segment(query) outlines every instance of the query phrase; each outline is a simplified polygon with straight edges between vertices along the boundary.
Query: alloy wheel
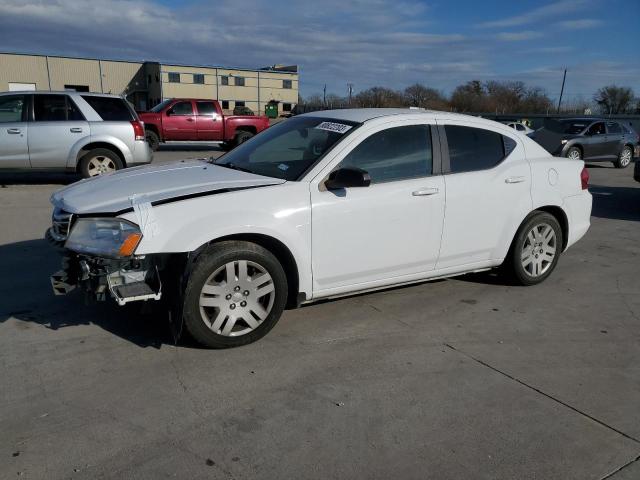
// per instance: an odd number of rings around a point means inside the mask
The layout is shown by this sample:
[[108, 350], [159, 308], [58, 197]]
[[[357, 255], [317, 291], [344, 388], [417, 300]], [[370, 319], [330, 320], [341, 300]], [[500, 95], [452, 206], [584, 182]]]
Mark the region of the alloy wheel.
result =
[[97, 176], [106, 173], [112, 172], [118, 170], [113, 160], [106, 156], [100, 155], [94, 157], [89, 160], [88, 165], [88, 172], [90, 177]]
[[629, 165], [631, 161], [632, 151], [628, 148], [624, 148], [620, 156], [620, 166], [625, 167]]
[[521, 264], [527, 274], [532, 277], [538, 277], [545, 274], [552, 265], [555, 258], [558, 246], [555, 230], [548, 223], [539, 223], [532, 228], [528, 233], [523, 244], [521, 255]]
[[581, 158], [580, 152], [579, 151], [574, 149], [569, 152], [567, 158], [571, 159], [572, 160], [580, 160]]
[[239, 336], [244, 335], [256, 329], [267, 318], [273, 307], [275, 296], [275, 286], [271, 276], [264, 267], [255, 262], [244, 260], [236, 260], [227, 263], [216, 270], [208, 277], [201, 290], [199, 302], [201, 317], [207, 327], [215, 333], [224, 336]]

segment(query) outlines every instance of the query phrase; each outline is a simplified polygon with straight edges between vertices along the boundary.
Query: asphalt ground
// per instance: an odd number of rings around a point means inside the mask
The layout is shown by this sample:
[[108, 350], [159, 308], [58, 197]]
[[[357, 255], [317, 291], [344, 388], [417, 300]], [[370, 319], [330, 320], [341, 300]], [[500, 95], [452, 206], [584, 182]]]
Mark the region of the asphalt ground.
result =
[[[25, 174], [0, 176], [0, 478], [65, 479], [249, 478], [486, 479], [639, 479], [640, 471], [640, 185], [632, 180], [632, 169], [619, 170], [603, 165], [590, 168], [594, 206], [591, 230], [562, 257], [556, 270], [546, 282], [534, 287], [511, 287], [493, 274], [477, 274], [325, 302], [286, 312], [266, 338], [246, 347], [220, 351], [202, 349], [187, 340], [176, 345], [166, 318], [108, 304], [84, 305], [80, 296], [54, 297], [48, 276], [59, 268], [59, 257], [41, 237], [50, 222], [49, 194], [76, 177], [64, 175]], [[180, 151], [172, 147], [157, 152], [154, 163], [220, 154], [220, 150], [195, 147]]]

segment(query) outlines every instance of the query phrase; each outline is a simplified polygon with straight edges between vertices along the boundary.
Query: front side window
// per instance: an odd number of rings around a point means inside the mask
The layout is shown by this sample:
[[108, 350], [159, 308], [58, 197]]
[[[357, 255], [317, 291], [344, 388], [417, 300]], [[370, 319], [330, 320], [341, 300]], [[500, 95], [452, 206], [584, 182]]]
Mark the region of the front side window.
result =
[[354, 167], [362, 169], [369, 173], [372, 183], [381, 183], [400, 180], [424, 177], [432, 174], [432, 152], [430, 130], [429, 125], [411, 125], [391, 128], [375, 133], [360, 143], [355, 149], [350, 152], [340, 164], [340, 167]]
[[198, 115], [207, 115], [209, 116], [217, 114], [217, 113], [214, 102], [199, 101], [197, 102], [196, 102], [198, 113]]
[[180, 83], [180, 74], [178, 73], [171, 72], [169, 73], [168, 74], [168, 79], [170, 83]]
[[179, 102], [174, 104], [170, 111], [172, 115], [193, 115], [193, 110], [191, 102]]
[[38, 122], [55, 121], [71, 121], [84, 120], [83, 116], [73, 102], [68, 96], [55, 94], [49, 95], [34, 95], [34, 121]]
[[235, 86], [245, 86], [245, 78], [243, 77], [234, 77], [235, 79]]
[[194, 74], [193, 77], [193, 83], [196, 84], [204, 84], [205, 82], [204, 74]]
[[517, 143], [512, 139], [492, 131], [474, 127], [446, 125], [445, 130], [449, 152], [450, 172], [457, 173], [484, 170], [493, 168], [512, 152]]
[[172, 100], [171, 99], [167, 99], [159, 103], [150, 110], [151, 112], [158, 113], [162, 111], [167, 105], [171, 103]]
[[604, 122], [597, 122], [590, 126], [588, 130], [588, 135], [600, 135], [605, 134], [605, 126]]
[[336, 145], [356, 129], [359, 124], [347, 121], [312, 117], [294, 117], [286, 121], [276, 124], [265, 130], [249, 141], [242, 144], [216, 160], [215, 164], [252, 172], [261, 175], [278, 178], [290, 181], [299, 180], [307, 171]]
[[25, 95], [10, 95], [8, 96], [0, 96], [0, 123], [10, 123], [23, 121], [23, 112], [25, 104]]

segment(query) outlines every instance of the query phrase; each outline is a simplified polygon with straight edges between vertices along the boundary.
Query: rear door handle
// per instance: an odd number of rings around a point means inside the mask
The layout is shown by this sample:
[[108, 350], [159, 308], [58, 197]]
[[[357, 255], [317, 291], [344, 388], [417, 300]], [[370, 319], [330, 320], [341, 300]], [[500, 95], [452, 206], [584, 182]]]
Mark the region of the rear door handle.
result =
[[185, 119], [187, 120], [185, 121], [192, 122], [194, 121], [194, 119], [190, 117]]
[[78, 127], [72, 127], [71, 129], [70, 127], [70, 132], [75, 133], [82, 133], [82, 128]]
[[505, 179], [505, 183], [511, 184], [520, 183], [524, 182], [526, 179], [526, 177], [522, 176], [516, 176], [512, 177], [509, 177]]
[[18, 128], [8, 128], [7, 131], [7, 133], [12, 134], [20, 134], [21, 132], [22, 131]]
[[426, 196], [433, 195], [439, 193], [439, 189], [434, 187], [435, 188], [427, 188], [411, 192], [413, 196]]

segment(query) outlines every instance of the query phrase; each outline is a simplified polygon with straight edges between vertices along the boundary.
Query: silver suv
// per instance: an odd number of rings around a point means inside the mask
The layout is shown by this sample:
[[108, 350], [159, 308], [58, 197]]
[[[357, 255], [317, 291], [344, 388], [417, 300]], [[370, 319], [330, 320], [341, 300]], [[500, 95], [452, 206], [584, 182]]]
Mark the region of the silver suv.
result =
[[80, 173], [85, 177], [91, 177], [126, 167], [150, 163], [153, 155], [145, 139], [144, 126], [129, 103], [120, 96], [74, 92], [47, 92], [16, 92], [0, 93], [0, 169], [62, 169]]

